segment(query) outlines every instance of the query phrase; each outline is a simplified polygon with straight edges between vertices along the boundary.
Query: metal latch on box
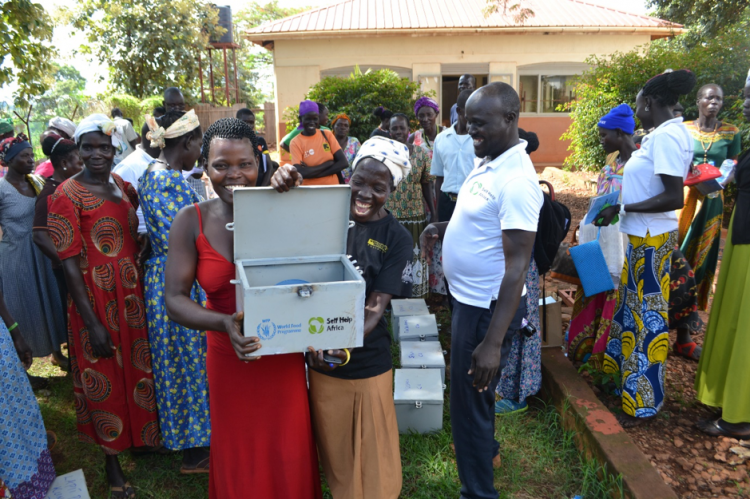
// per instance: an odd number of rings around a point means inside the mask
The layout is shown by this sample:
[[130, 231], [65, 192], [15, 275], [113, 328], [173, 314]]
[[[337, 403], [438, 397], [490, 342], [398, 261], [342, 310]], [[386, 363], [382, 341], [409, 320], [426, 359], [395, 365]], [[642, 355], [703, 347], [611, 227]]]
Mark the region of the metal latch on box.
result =
[[307, 298], [311, 297], [313, 291], [311, 286], [300, 286], [302, 287], [298, 288], [297, 293], [301, 298]]
[[421, 409], [422, 407], [422, 402], [420, 401], [416, 401], [415, 404], [416, 409]]

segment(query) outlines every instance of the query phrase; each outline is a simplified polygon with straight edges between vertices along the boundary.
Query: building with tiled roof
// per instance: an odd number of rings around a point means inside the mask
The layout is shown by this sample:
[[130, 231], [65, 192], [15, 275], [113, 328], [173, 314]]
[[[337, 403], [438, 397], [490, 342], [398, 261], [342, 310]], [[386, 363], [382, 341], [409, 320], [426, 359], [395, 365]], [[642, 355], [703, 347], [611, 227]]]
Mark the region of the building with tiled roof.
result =
[[448, 111], [457, 98], [457, 78], [466, 72], [475, 75], [479, 85], [494, 81], [504, 81], [513, 85], [522, 99], [521, 127], [539, 134], [540, 148], [532, 157], [537, 164], [561, 164], [568, 145], [558, 139], [570, 122], [567, 113], [555, 111], [557, 106], [574, 98], [572, 86], [575, 76], [585, 70], [584, 60], [592, 54], [603, 55], [618, 51], [626, 51], [655, 39], [671, 36], [682, 31], [681, 25], [655, 18], [626, 12], [579, 0], [519, 0], [520, 6], [534, 12], [519, 23], [512, 12], [497, 12], [485, 17], [486, 0], [345, 0], [338, 3], [265, 24], [247, 32], [246, 38], [273, 51], [275, 67], [277, 123], [283, 128], [282, 116], [284, 108], [297, 104], [311, 86], [325, 76], [348, 75], [357, 64], [362, 70], [388, 68], [421, 83], [423, 88], [436, 90], [442, 111], [442, 123], [449, 121]]

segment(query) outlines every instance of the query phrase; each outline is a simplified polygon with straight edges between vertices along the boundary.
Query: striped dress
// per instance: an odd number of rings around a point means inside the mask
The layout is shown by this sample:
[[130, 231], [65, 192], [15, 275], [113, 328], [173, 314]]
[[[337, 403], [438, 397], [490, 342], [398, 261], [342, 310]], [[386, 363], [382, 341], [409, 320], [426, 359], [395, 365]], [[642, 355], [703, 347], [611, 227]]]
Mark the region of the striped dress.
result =
[[0, 181], [0, 226], [2, 230], [2, 239], [0, 243], [0, 286], [8, 308], [14, 318], [18, 323], [24, 338], [32, 350], [34, 357], [44, 357], [60, 349], [61, 344], [67, 342], [67, 332], [65, 322], [65, 313], [50, 262], [32, 241], [32, 230], [36, 198], [22, 195], [3, 177]]

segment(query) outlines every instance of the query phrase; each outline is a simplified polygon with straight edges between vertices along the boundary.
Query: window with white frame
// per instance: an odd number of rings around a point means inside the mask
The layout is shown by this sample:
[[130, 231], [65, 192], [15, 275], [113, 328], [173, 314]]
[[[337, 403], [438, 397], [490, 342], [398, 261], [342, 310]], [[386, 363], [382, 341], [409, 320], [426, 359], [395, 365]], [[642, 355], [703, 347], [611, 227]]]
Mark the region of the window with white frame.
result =
[[584, 68], [577, 70], [557, 68], [540, 69], [538, 70], [519, 70], [518, 92], [521, 102], [521, 113], [528, 114], [542, 114], [567, 113], [565, 105], [575, 100], [575, 86], [578, 75]]

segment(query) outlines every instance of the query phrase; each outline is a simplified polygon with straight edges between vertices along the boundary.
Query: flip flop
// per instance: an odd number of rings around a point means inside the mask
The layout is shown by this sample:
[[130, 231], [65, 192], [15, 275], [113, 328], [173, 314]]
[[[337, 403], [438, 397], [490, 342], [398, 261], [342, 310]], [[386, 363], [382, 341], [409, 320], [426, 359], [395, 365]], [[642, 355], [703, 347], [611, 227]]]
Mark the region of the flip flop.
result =
[[188, 475], [191, 474], [202, 474], [209, 473], [209, 457], [206, 457], [194, 466], [186, 467], [183, 463], [179, 473]]
[[117, 487], [115, 486], [110, 486], [110, 499], [136, 499], [135, 491], [128, 481], [122, 486]]
[[722, 418], [712, 419], [701, 421], [696, 423], [696, 427], [707, 435], [717, 437], [721, 436], [741, 440], [746, 440], [750, 439], [750, 426], [744, 433], [738, 433], [727, 430], [721, 426]]
[[495, 402], [495, 415], [502, 415], [519, 414], [528, 410], [528, 404], [525, 400], [521, 402], [517, 402], [507, 399], [502, 399]]
[[676, 342], [673, 345], [674, 352], [678, 355], [682, 356], [691, 360], [699, 361], [702, 349], [702, 348], [694, 342], [685, 343], [681, 344]]

